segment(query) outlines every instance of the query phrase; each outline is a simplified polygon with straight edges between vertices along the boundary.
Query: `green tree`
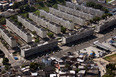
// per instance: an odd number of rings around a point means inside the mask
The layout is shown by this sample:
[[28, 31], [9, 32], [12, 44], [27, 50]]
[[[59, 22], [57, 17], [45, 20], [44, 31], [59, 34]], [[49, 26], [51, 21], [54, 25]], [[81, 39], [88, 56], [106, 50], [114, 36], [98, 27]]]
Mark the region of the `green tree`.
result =
[[10, 66], [9, 65], [5, 65], [5, 70], [9, 70], [10, 68]]
[[66, 33], [66, 28], [62, 26], [61, 28], [61, 32], [64, 33]]
[[52, 32], [48, 32], [47, 35], [52, 38], [54, 36]]
[[107, 69], [115, 70], [116, 69], [115, 64], [109, 64], [107, 65], [106, 66]]
[[102, 9], [103, 6], [99, 4], [97, 4], [93, 6], [95, 7], [93, 8], [98, 9]]
[[0, 24], [2, 25], [6, 24], [6, 21], [4, 17], [0, 16]]
[[101, 18], [97, 16], [93, 18], [93, 20], [94, 22], [102, 20], [101, 19]]
[[19, 8], [17, 7], [21, 6], [19, 2], [14, 2], [13, 6], [11, 7], [14, 9]]
[[106, 17], [108, 16], [112, 16], [112, 14], [110, 13], [106, 13], [102, 15], [102, 19], [108, 18]]
[[39, 38], [35, 39], [35, 42], [38, 43], [39, 42]]
[[94, 7], [96, 4], [93, 2], [86, 2], [86, 6], [89, 7]]
[[77, 68], [76, 70], [76, 74], [77, 73], [81, 70]]
[[37, 31], [32, 31], [32, 35], [33, 33], [35, 36], [36, 32]]
[[18, 25], [22, 27], [22, 23], [21, 22], [17, 22]]
[[110, 12], [109, 11], [107, 8], [103, 7], [100, 9], [106, 13]]
[[115, 75], [113, 72], [113, 70], [116, 70], [116, 67], [115, 66], [116, 64], [115, 64], [110, 64], [106, 65], [106, 71], [105, 75], [101, 76], [104, 77], [114, 77]]
[[38, 68], [38, 64], [33, 62], [31, 63], [30, 64], [30, 69], [33, 70], [37, 70]]
[[3, 58], [3, 62], [2, 60], [3, 65], [7, 65], [9, 61], [8, 58]]

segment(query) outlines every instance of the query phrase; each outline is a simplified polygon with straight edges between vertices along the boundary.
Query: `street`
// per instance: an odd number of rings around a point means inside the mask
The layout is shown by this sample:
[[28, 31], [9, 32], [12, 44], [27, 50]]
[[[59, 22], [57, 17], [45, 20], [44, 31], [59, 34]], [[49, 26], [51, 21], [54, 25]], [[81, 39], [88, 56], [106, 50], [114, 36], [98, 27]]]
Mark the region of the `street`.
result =
[[0, 48], [3, 52], [7, 58], [8, 58], [10, 63], [14, 63], [15, 61], [15, 60], [12, 55], [13, 54], [9, 53], [9, 51], [5, 48], [1, 42], [0, 43]]

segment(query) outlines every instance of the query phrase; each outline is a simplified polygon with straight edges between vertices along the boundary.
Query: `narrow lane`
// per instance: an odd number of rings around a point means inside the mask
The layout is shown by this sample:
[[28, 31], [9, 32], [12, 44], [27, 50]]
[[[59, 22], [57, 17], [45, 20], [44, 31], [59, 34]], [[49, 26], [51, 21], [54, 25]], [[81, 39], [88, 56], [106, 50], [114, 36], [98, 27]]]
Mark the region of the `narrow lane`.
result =
[[12, 55], [13, 54], [9, 53], [9, 51], [5, 48], [1, 42], [0, 43], [0, 48], [3, 52], [7, 58], [8, 58], [10, 63], [14, 63], [15, 61], [15, 60]]

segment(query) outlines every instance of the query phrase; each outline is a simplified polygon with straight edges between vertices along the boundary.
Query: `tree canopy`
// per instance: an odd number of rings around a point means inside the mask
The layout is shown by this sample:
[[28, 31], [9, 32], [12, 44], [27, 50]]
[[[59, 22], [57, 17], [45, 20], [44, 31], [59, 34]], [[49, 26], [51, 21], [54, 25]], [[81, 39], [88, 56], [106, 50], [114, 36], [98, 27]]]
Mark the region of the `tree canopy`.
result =
[[66, 33], [66, 28], [62, 26], [61, 28], [61, 32], [64, 33]]
[[106, 13], [108, 13], [109, 12], [107, 8], [103, 7], [101, 4], [97, 4], [93, 2], [86, 2], [86, 6], [89, 7], [96, 8], [94, 9], [99, 9], [105, 12]]
[[5, 65], [7, 65], [9, 61], [8, 58], [3, 58], [2, 64], [3, 63]]
[[38, 64], [33, 62], [30, 64], [30, 69], [33, 70], [37, 70], [38, 68]]
[[52, 32], [48, 32], [47, 35], [52, 38], [53, 37], [53, 33]]

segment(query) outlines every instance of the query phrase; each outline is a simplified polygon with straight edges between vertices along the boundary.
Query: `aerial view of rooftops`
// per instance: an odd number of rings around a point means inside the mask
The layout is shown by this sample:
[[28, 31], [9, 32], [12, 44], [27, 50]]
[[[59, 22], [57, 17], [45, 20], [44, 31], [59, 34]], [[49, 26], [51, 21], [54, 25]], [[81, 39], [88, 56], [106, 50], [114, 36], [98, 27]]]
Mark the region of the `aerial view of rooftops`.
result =
[[0, 77], [116, 77], [116, 0], [0, 0]]

